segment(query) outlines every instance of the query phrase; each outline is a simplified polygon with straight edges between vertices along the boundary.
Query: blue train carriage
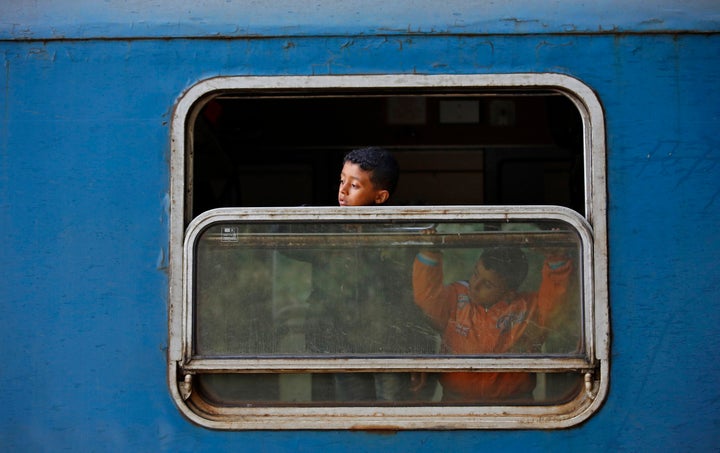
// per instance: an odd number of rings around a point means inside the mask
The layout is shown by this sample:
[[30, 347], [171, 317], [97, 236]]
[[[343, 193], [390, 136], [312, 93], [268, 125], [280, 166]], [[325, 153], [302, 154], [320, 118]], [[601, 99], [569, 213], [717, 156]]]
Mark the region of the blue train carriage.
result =
[[[712, 132], [719, 116], [720, 8], [715, 2], [621, 2], [536, 4], [519, 0], [496, 4], [412, 2], [73, 2], [51, 1], [0, 5], [0, 46], [3, 51], [1, 168], [3, 249], [5, 387], [0, 442], [7, 450], [180, 450], [211, 449], [326, 450], [551, 449], [716, 449], [719, 443], [717, 310], [711, 303], [718, 292], [718, 136]], [[337, 208], [338, 177], [346, 152], [369, 145], [389, 149], [400, 164], [400, 182], [388, 206]], [[511, 254], [499, 302], [479, 303], [470, 289], [499, 251]]]

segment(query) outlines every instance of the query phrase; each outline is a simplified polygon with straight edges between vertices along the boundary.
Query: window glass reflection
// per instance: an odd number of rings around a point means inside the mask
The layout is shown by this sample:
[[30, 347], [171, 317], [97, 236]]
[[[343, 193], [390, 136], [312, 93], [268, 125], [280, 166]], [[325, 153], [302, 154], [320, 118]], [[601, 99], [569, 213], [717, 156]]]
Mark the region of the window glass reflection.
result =
[[[211, 403], [219, 403], [247, 407], [315, 405], [343, 405], [404, 406], [441, 404], [446, 405], [556, 405], [570, 401], [582, 390], [583, 376], [578, 373], [512, 373], [517, 374], [527, 374], [535, 384], [533, 390], [522, 394], [500, 398], [482, 397], [448, 398], [444, 393], [442, 385], [437, 383], [443, 379], [443, 373], [363, 373], [341, 374], [312, 374], [304, 373], [279, 375], [275, 374], [210, 374], [197, 376], [199, 396]], [[358, 396], [352, 399], [342, 397], [337, 391], [337, 382], [344, 382], [347, 387], [354, 386], [353, 393]], [[386, 398], [388, 394], [396, 395], [391, 399]], [[470, 373], [479, 376], [487, 373]], [[394, 386], [395, 390], [387, 389]]]
[[[430, 225], [402, 224], [222, 224], [208, 228], [197, 243], [194, 294], [194, 355], [207, 357], [278, 356], [379, 356], [575, 354], [582, 352], [582, 309], [579, 265], [580, 243], [575, 233], [560, 222], [525, 223], [489, 222]], [[523, 257], [500, 275], [498, 267], [480, 260], [485, 254], [492, 263], [503, 259], [490, 256], [498, 250], [512, 250]], [[476, 293], [494, 293], [490, 299], [477, 300]], [[473, 285], [483, 291], [471, 291]]]

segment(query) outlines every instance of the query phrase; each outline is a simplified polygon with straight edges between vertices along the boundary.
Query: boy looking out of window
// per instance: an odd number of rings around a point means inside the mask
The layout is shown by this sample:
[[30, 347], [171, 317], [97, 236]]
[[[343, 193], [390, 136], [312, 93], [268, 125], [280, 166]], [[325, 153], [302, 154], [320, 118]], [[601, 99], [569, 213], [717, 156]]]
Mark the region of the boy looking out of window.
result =
[[396, 186], [399, 174], [399, 167], [393, 156], [382, 148], [368, 147], [354, 150], [345, 155], [343, 167], [341, 171], [338, 195], [338, 202], [340, 206], [364, 206], [381, 205], [388, 201]]
[[[425, 317], [412, 301], [409, 267], [413, 259], [402, 251], [358, 247], [340, 252], [329, 252], [314, 260], [313, 289], [310, 295], [306, 326], [306, 346], [312, 353], [427, 353], [435, 351], [435, 334]], [[394, 157], [382, 148], [368, 147], [353, 150], [344, 157], [337, 196], [340, 207], [384, 205], [395, 190], [399, 175], [399, 167]], [[339, 373], [333, 375], [334, 398], [340, 401], [401, 401], [419, 397], [409, 373]], [[433, 391], [428, 385], [427, 392]]]

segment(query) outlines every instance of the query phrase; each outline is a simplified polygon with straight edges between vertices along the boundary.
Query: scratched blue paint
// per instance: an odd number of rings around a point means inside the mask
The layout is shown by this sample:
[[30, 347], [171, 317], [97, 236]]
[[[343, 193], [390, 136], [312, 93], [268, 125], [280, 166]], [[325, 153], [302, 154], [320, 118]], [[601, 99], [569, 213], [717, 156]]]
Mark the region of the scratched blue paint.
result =
[[339, 2], [332, 0], [299, 1], [283, 0], [270, 2], [218, 0], [181, 0], [170, 2], [163, 0], [108, 0], [101, 2], [90, 0], [39, 0], [32, 2], [3, 2], [0, 6], [0, 39], [32, 39], [137, 37], [308, 36], [387, 34], [393, 35], [450, 33], [467, 34], [583, 33], [645, 31], [658, 32], [691, 30], [701, 32], [716, 30], [720, 19], [720, 8], [715, 0], [697, 0], [690, 3], [671, 0], [635, 1], [609, 0], [593, 2], [508, 0], [499, 2], [453, 1], [438, 8], [436, 0], [415, 0], [411, 4], [381, 0], [354, 0]]
[[[93, 6], [73, 22], [70, 14], [88, 3], [47, 2], [10, 11], [1, 5], [0, 140], [0, 225], [4, 239], [0, 254], [2, 390], [0, 397], [0, 443], [7, 451], [168, 451], [319, 451], [558, 450], [709, 450], [720, 446], [720, 349], [719, 270], [720, 180], [720, 101], [720, 45], [716, 6], [700, 2], [689, 10], [669, 12], [662, 26], [656, 24], [647, 4], [639, 1], [618, 28], [651, 31], [685, 27], [704, 34], [632, 35], [570, 33], [567, 23], [581, 31], [606, 27], [625, 16], [608, 8], [595, 19], [573, 14], [585, 7], [555, 2], [542, 14], [533, 8], [522, 14], [539, 14], [547, 24], [486, 25], [482, 18], [523, 17], [507, 9], [519, 2], [474, 9], [466, 2], [439, 19], [421, 8], [404, 11], [385, 1], [379, 21], [355, 5], [327, 10], [321, 1], [292, 14], [270, 8], [271, 2], [251, 5], [258, 14], [233, 33], [221, 20], [222, 2], [179, 2], [174, 16], [155, 17], [171, 13], [164, 2], [105, 3], [108, 12]], [[193, 426], [175, 409], [166, 385], [167, 301], [166, 251], [168, 244], [169, 121], [172, 107], [181, 93], [199, 80], [219, 75], [281, 75], [410, 73], [449, 74], [554, 71], [575, 76], [595, 90], [604, 106], [607, 124], [611, 317], [613, 327], [611, 389], [604, 407], [581, 427], [557, 431], [519, 431], [401, 432], [390, 435], [350, 432], [217, 432]], [[266, 39], [41, 40], [50, 37], [210, 36], [215, 27], [228, 35], [269, 34]], [[209, 8], [209, 20], [192, 19], [201, 6]], [[476, 36], [447, 36], [434, 33], [472, 31]], [[562, 32], [548, 37], [522, 33]], [[570, 7], [570, 16], [557, 13], [559, 7]], [[374, 36], [383, 29], [397, 37]], [[290, 25], [297, 16], [308, 20]]]

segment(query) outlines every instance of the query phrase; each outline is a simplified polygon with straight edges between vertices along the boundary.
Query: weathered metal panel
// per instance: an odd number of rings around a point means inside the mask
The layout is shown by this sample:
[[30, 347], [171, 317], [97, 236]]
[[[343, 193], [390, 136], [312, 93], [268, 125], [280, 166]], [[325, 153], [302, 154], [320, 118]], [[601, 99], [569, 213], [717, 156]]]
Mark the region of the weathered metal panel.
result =
[[[0, 317], [3, 389], [0, 395], [0, 444], [9, 451], [48, 450], [348, 450], [552, 450], [657, 450], [714, 449], [718, 446], [720, 349], [720, 312], [714, 303], [719, 292], [717, 226], [720, 222], [720, 138], [716, 132], [720, 109], [720, 38], [716, 35], [583, 35], [453, 36], [437, 35], [423, 23], [425, 34], [389, 39], [368, 33], [352, 38], [333, 36], [284, 39], [1, 42], [0, 191], [0, 224], [5, 239], [0, 256], [3, 313]], [[217, 432], [196, 427], [183, 418], [171, 400], [166, 385], [168, 200], [171, 108], [184, 91], [202, 79], [224, 75], [557, 72], [577, 77], [595, 90], [605, 109], [608, 150], [610, 301], [613, 330], [611, 389], [604, 407], [581, 427], [562, 431], [402, 432], [383, 435], [360, 432]], [[111, 19], [92, 19], [93, 7], [76, 23], [67, 18], [58, 35], [50, 35], [52, 21], [39, 14], [60, 14], [59, 5], [77, 13], [70, 4], [40, 3], [18, 6], [27, 20], [6, 3], [1, 9], [3, 40], [129, 35], [130, 25], [109, 26]], [[681, 28], [692, 31], [717, 31], [715, 6], [709, 2], [686, 9], [689, 19]], [[296, 16], [279, 15], [275, 22], [256, 5], [273, 34], [285, 29]], [[149, 14], [162, 4], [127, 2], [126, 16]], [[563, 30], [561, 23], [584, 23], [581, 16], [560, 17], [560, 3], [555, 3], [556, 24], [543, 31]], [[173, 34], [133, 20], [117, 19], [141, 30], [137, 35]], [[416, 7], [402, 17], [392, 16], [392, 30], [413, 22]], [[178, 34], [189, 35], [190, 20], [174, 25], [160, 20]], [[320, 12], [308, 31], [320, 34]], [[625, 2], [606, 8], [621, 16]], [[388, 17], [370, 8], [363, 14]], [[367, 32], [368, 17], [357, 27]], [[352, 30], [346, 23], [332, 30]]]
[[685, 2], [675, 0], [631, 1], [608, 0], [595, 2], [510, 0], [499, 2], [455, 1], [438, 6], [434, 0], [417, 0], [410, 3], [375, 0], [366, 1], [358, 0], [338, 2], [331, 0], [298, 1], [288, 0], [270, 2], [211, 0], [194, 1], [140, 0], [98, 2], [90, 0], [42, 0], [33, 2], [11, 1], [0, 4], [0, 39], [61, 39], [199, 37], [213, 38], [234, 37], [369, 35], [480, 34], [546, 34], [664, 32], [702, 32], [717, 31], [720, 27], [720, 6], [713, 0]]

